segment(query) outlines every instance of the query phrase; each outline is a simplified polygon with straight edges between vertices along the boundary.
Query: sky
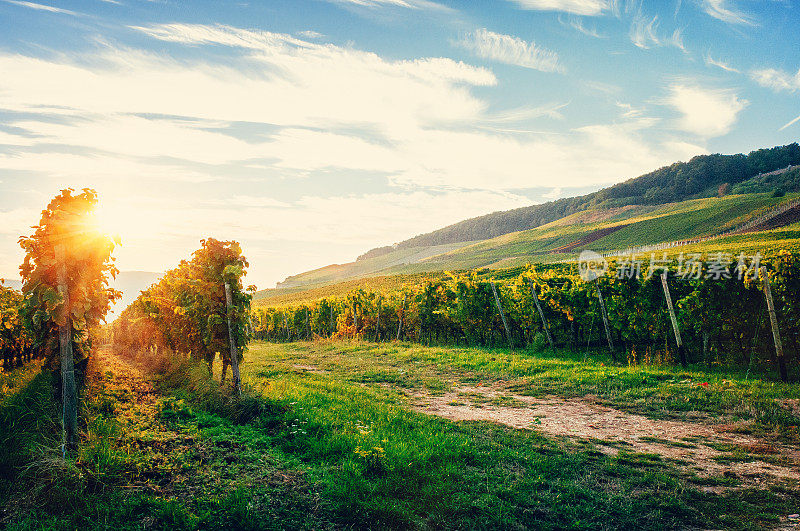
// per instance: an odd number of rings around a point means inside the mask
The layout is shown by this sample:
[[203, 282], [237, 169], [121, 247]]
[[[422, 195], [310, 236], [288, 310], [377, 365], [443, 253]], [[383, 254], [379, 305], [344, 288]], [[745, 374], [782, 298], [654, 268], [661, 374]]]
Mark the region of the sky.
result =
[[398, 0], [176, 1], [113, 0], [49, 1], [0, 0], [0, 277], [15, 278], [23, 256], [16, 239], [29, 233], [49, 200], [63, 188], [94, 188], [100, 194], [102, 220], [123, 239], [115, 254], [120, 270], [165, 271], [191, 255], [203, 237], [238, 240], [250, 262], [248, 282], [268, 288], [287, 276], [332, 263], [345, 263], [371, 248], [400, 241], [473, 216], [585, 193], [698, 154], [743, 152], [798, 141], [800, 131], [800, 2], [773, 0], [500, 0], [486, 1]]

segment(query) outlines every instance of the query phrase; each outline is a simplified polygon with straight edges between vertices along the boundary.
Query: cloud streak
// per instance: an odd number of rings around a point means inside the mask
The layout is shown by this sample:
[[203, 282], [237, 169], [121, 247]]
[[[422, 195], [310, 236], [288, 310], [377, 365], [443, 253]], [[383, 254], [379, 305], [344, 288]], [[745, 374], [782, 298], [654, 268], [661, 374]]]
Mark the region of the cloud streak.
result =
[[753, 18], [736, 8], [733, 3], [726, 0], [702, 0], [702, 8], [706, 14], [714, 18], [729, 24], [740, 25], [755, 25]]
[[61, 14], [65, 14], [73, 16], [81, 16], [81, 14], [74, 11], [69, 10], [32, 2], [17, 0], [0, 0], [6, 3], [35, 10]]
[[741, 73], [739, 70], [731, 66], [727, 63], [723, 61], [714, 59], [710, 54], [707, 54], [704, 59], [705, 59], [705, 64], [709, 66], [714, 66], [723, 70], [734, 73]]
[[325, 0], [333, 3], [358, 7], [371, 8], [400, 7], [398, 8], [446, 11], [451, 11], [449, 7], [427, 0]]
[[782, 131], [793, 125], [799, 121], [800, 121], [800, 116], [797, 116], [797, 117], [787, 123], [781, 127], [780, 127], [778, 131]]
[[771, 89], [777, 92], [785, 91], [790, 92], [795, 92], [800, 90], [800, 69], [794, 74], [776, 69], [769, 68], [755, 70], [751, 72], [750, 77], [760, 85]]
[[683, 42], [682, 29], [675, 29], [671, 35], [667, 37], [660, 36], [658, 31], [659, 27], [659, 16], [647, 17], [639, 10], [634, 16], [631, 22], [629, 33], [630, 40], [636, 46], [642, 49], [648, 49], [652, 47], [660, 47], [669, 46], [674, 47], [688, 54], [688, 52]]
[[522, 9], [544, 11], [559, 11], [577, 15], [595, 16], [600, 15], [605, 11], [609, 9], [609, 2], [606, 0], [511, 0], [515, 3]]
[[479, 29], [465, 35], [456, 43], [461, 47], [470, 51], [480, 58], [546, 72], [555, 72], [564, 73], [564, 68], [560, 65], [558, 54], [552, 51], [539, 47], [535, 43], [526, 41], [514, 36], [496, 33], [485, 29]]

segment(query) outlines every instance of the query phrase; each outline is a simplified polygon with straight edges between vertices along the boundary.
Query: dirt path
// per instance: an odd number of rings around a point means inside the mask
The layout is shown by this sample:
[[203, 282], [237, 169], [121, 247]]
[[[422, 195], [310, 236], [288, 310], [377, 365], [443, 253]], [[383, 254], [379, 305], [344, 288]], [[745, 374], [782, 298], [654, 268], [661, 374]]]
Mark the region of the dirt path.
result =
[[538, 398], [506, 392], [502, 387], [468, 387], [464, 386], [441, 395], [407, 392], [415, 410], [453, 420], [484, 421], [496, 422], [520, 429], [533, 429], [552, 436], [573, 438], [594, 443], [601, 452], [614, 455], [621, 451], [656, 454], [694, 472], [703, 477], [716, 476], [736, 477], [745, 486], [758, 486], [785, 482], [800, 486], [800, 452], [794, 447], [770, 443], [756, 437], [733, 432], [742, 426], [728, 425], [714, 425], [671, 420], [656, 420], [604, 406], [594, 397], [567, 399], [556, 397]]
[[[317, 493], [310, 488], [302, 472], [285, 467], [267, 452], [251, 447], [251, 442], [235, 427], [225, 428], [221, 421], [213, 435], [204, 436], [195, 420], [180, 420], [186, 416], [182, 403], [157, 391], [148, 377], [131, 362], [106, 350], [99, 350], [93, 356], [91, 368], [93, 392], [107, 394], [114, 398], [114, 417], [121, 425], [119, 444], [133, 453], [144, 457], [135, 469], [129, 472], [125, 487], [129, 492], [136, 490], [188, 504], [196, 503], [200, 500], [216, 500], [244, 487], [273, 489], [275, 494], [262, 496], [253, 507], [256, 513], [283, 515], [292, 522], [295, 514], [302, 515], [298, 528], [329, 527], [317, 518], [319, 500]], [[176, 411], [176, 422], [165, 420], [164, 410]]]

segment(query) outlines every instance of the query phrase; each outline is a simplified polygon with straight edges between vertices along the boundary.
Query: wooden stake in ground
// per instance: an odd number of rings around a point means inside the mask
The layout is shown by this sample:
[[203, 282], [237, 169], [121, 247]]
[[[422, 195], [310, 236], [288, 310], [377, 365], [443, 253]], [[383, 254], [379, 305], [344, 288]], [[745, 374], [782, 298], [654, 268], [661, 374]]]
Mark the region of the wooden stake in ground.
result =
[[551, 349], [554, 350], [554, 344], [549, 327], [540, 304], [533, 280], [529, 278], [530, 282], [531, 292], [538, 312], [540, 317]]
[[377, 342], [379, 337], [380, 320], [381, 306], [382, 300], [379, 296], [377, 303], [377, 318], [374, 343], [375, 342]]
[[404, 312], [406, 301], [407, 294], [404, 294], [404, 297], [399, 318], [398, 328], [397, 333], [396, 340], [399, 341], [400, 339], [401, 332], [403, 323]]
[[358, 322], [357, 309], [355, 300], [354, 299], [352, 306], [353, 317], [354, 327], [354, 338], [356, 338], [357, 340], [358, 332]]
[[231, 320], [231, 315], [234, 309], [233, 304], [230, 284], [225, 281], [225, 289], [227, 317], [227, 323], [229, 335], [230, 352], [231, 360], [232, 374], [235, 396], [241, 396], [241, 382], [238, 357], [238, 353]]
[[305, 310], [305, 322], [306, 334], [306, 338], [309, 339], [311, 338], [311, 334], [309, 320], [309, 311], [307, 307]]
[[72, 338], [72, 328], [70, 312], [70, 299], [67, 280], [65, 261], [65, 250], [63, 245], [57, 245], [55, 249], [56, 259], [58, 263], [57, 276], [58, 290], [64, 301], [65, 314], [65, 322], [59, 326], [59, 336], [62, 394], [62, 415], [63, 439], [62, 456], [66, 456], [66, 452], [77, 450], [77, 392], [75, 380]]
[[686, 355], [674, 309], [667, 280], [667, 273], [665, 270], [661, 275], [661, 280], [664, 293], [667, 304], [670, 317], [678, 349], [681, 364], [684, 369], [687, 365]]
[[770, 283], [766, 267], [761, 266], [761, 275], [766, 302], [770, 319], [779, 370], [782, 382], [787, 382], [788, 378], [778, 323], [772, 295]]
[[616, 355], [609, 326], [608, 317], [606, 309], [600, 288], [599, 284], [600, 283], [596, 284], [597, 295], [599, 302], [605, 330], [610, 351], [612, 359], [612, 361], [616, 362]]
[[494, 295], [495, 301], [501, 317], [510, 349], [513, 350], [513, 343], [509, 328], [507, 324], [506, 318], [501, 304], [499, 298], [494, 282], [490, 281], [491, 288]]

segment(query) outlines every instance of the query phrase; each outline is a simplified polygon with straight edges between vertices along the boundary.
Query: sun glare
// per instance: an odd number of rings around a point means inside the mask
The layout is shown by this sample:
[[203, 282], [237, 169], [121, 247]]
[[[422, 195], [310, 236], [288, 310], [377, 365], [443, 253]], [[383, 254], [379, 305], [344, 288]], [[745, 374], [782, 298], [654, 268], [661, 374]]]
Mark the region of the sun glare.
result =
[[96, 208], [94, 216], [97, 227], [101, 232], [117, 240], [129, 232], [135, 221], [128, 211], [129, 210], [112, 205], [104, 204], [101, 202]]

